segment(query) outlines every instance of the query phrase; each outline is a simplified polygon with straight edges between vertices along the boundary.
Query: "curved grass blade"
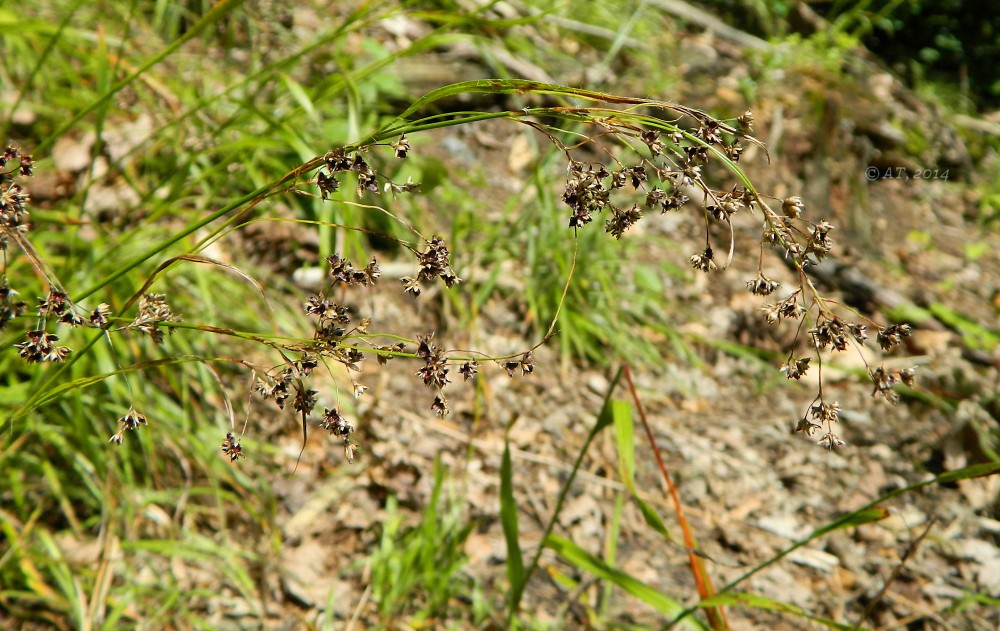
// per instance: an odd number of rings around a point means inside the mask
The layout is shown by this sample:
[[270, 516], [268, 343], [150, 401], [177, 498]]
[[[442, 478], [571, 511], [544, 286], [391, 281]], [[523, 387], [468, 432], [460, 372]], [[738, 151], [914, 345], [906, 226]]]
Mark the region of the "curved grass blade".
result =
[[233, 265], [205, 256], [193, 254], [184, 254], [168, 259], [159, 265], [144, 283], [122, 307], [122, 311], [126, 310], [147, 291], [159, 275], [178, 261], [185, 261], [219, 266], [234, 272], [252, 285], [268, 308], [274, 312], [274, 308], [268, 301], [261, 284], [248, 273]]
[[726, 606], [740, 606], [789, 614], [803, 618], [829, 628], [841, 631], [850, 631], [853, 627], [824, 618], [809, 614], [799, 606], [754, 594], [739, 592], [727, 592], [718, 594], [700, 601], [697, 606], [700, 608]]
[[936, 477], [932, 482], [943, 483], [951, 483], [963, 480], [989, 476], [1000, 473], [1000, 462], [990, 462], [981, 464], [973, 465], [957, 470], [943, 473]]
[[602, 415], [610, 415], [610, 422], [614, 424], [620, 476], [631, 496], [638, 506], [647, 524], [669, 542], [674, 543], [663, 521], [654, 508], [640, 497], [635, 487], [635, 468], [634, 425], [632, 421], [632, 407], [628, 402], [620, 400], [611, 400]]
[[[601, 579], [612, 583], [666, 615], [675, 615], [684, 610], [684, 605], [623, 571], [609, 566], [600, 559], [589, 553], [573, 542], [557, 535], [551, 534], [543, 540], [543, 546], [552, 550], [569, 563]], [[691, 629], [707, 629], [702, 622], [692, 619], [685, 619], [685, 625]]]
[[509, 441], [505, 441], [500, 474], [500, 516], [507, 549], [507, 572], [511, 590], [510, 606], [512, 615], [516, 610], [516, 606], [519, 602], [528, 578], [525, 574], [522, 552], [518, 540], [519, 531], [518, 526], [517, 506], [513, 496], [512, 465]]

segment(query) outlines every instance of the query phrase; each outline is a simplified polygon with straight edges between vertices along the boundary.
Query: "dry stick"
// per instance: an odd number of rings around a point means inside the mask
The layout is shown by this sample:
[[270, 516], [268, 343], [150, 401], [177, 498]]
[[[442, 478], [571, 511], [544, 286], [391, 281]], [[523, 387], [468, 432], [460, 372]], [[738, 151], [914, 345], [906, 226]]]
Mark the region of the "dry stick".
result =
[[[714, 590], [710, 577], [706, 574], [689, 524], [683, 514], [682, 506], [677, 489], [667, 471], [657, 444], [648, 422], [645, 412], [631, 376], [630, 367], [626, 362], [623, 366], [623, 375], [627, 383], [660, 471], [667, 485], [683, 535], [698, 593], [701, 599], [706, 599], [714, 595]], [[721, 606], [705, 607], [706, 614], [713, 629], [730, 629], [724, 610]]]
[[913, 541], [909, 545], [900, 561], [877, 594], [868, 604], [857, 622], [851, 627], [852, 631], [856, 631], [864, 621], [869, 619], [875, 608], [885, 595], [892, 583], [895, 582], [906, 564], [929, 533], [932, 527], [936, 524], [937, 518], [932, 518], [921, 534]]
[[[363, 608], [369, 599], [371, 591], [371, 583], [369, 582], [359, 599], [358, 603], [353, 612], [352, 615], [345, 628], [346, 631], [353, 631], [354, 625], [359, 619]], [[333, 612], [328, 612], [331, 617], [333, 617]]]

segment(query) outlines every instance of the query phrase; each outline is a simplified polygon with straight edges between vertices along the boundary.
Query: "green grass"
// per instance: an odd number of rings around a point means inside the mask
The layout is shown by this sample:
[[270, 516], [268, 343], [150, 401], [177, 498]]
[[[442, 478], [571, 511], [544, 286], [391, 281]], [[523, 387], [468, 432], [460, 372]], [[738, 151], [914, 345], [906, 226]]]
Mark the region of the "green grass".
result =
[[397, 499], [391, 495], [386, 504], [386, 515], [377, 549], [366, 562], [370, 569], [371, 598], [378, 610], [380, 620], [387, 621], [402, 621], [414, 628], [432, 627], [441, 628], [462, 621], [478, 626], [491, 617], [492, 605], [470, 576], [462, 572], [466, 559], [464, 545], [475, 524], [463, 520], [462, 498], [445, 497], [445, 479], [451, 477], [439, 460], [435, 462], [433, 490], [429, 500], [422, 512], [420, 523], [411, 528], [403, 528], [403, 516], [399, 513]]
[[[272, 529], [274, 497], [258, 464], [233, 467], [219, 455], [219, 442], [231, 420], [223, 404], [228, 388], [247, 379], [229, 367], [247, 351], [203, 331], [186, 329], [169, 336], [163, 348], [133, 336], [112, 338], [80, 332], [62, 335], [78, 352], [69, 367], [26, 367], [7, 351], [2, 357], [7, 425], [0, 441], [0, 461], [7, 474], [0, 520], [5, 542], [0, 553], [0, 602], [9, 615], [83, 627], [115, 628], [134, 624], [203, 626], [202, 615], [187, 606], [199, 594], [171, 579], [170, 564], [200, 565], [250, 604], [260, 602], [251, 569], [260, 554], [228, 534], [227, 524], [254, 524], [264, 534]], [[126, 147], [95, 144], [88, 149], [94, 165], [103, 160], [137, 203], [121, 206], [108, 222], [84, 210], [95, 195], [96, 177], [55, 208], [36, 213], [32, 242], [64, 284], [120, 309], [165, 255], [193, 247], [195, 241], [181, 239], [158, 254], [149, 248], [170, 232], [198, 226], [200, 217], [275, 178], [307, 154], [323, 153], [329, 145], [304, 143], [303, 136], [345, 138], [350, 132], [342, 121], [321, 128], [309, 117], [308, 96], [296, 92], [288, 74], [306, 56], [343, 39], [352, 29], [350, 18], [272, 59], [254, 59], [251, 67], [222, 63], [192, 82], [174, 70], [195, 71], [176, 51], [213, 23], [225, 30], [255, 22], [208, 13], [190, 3], [158, 2], [151, 16], [119, 3], [120, 13], [69, 1], [51, 9], [65, 20], [60, 24], [48, 16], [28, 17], [4, 9], [4, 70], [23, 78], [17, 111], [35, 117], [30, 130], [19, 126], [11, 103], [4, 103], [2, 136], [26, 136], [22, 146], [34, 146], [40, 169], [51, 171], [50, 150], [87, 128], [97, 134], [119, 128], [136, 112], [149, 118], [149, 136], [129, 139]], [[273, 313], [246, 282], [221, 270], [187, 263], [173, 269], [150, 288], [167, 292], [186, 321], [245, 330], [304, 332], [304, 323], [282, 306]], [[108, 437], [130, 404], [149, 416], [150, 428], [128, 435], [122, 449], [108, 446]], [[313, 84], [314, 96], [344, 94], [346, 73]], [[32, 275], [23, 260], [8, 255], [7, 276], [22, 283]], [[102, 550], [103, 564], [72, 561], [73, 547]], [[376, 61], [340, 55], [344, 66], [365, 74]], [[241, 44], [207, 36], [186, 44], [196, 49]], [[7, 349], [24, 325], [18, 323], [3, 333]], [[28, 414], [25, 402], [50, 401]], [[200, 360], [156, 364], [170, 356]], [[303, 204], [291, 198], [293, 210], [307, 216]], [[134, 99], [124, 110], [114, 99]], [[109, 563], [112, 552], [126, 563]]]
[[[635, 262], [639, 246], [633, 241], [614, 241], [598, 230], [579, 231], [576, 240], [567, 236], [564, 206], [554, 198], [549, 168], [539, 168], [524, 189], [511, 194], [502, 207], [493, 209], [493, 219], [481, 219], [483, 209], [469, 200], [459, 205], [453, 223], [453, 241], [471, 245], [460, 257], [467, 268], [483, 271], [469, 279], [475, 290], [472, 302], [460, 297], [455, 304], [470, 323], [489, 300], [512, 300], [523, 308], [527, 331], [538, 340], [545, 336], [556, 316], [554, 344], [558, 344], [564, 361], [581, 358], [598, 365], [610, 365], [620, 358], [647, 365], [661, 364], [661, 350], [647, 340], [654, 336], [675, 336], [668, 318], [670, 307], [658, 270], [649, 263]], [[524, 274], [512, 271], [520, 266]]]

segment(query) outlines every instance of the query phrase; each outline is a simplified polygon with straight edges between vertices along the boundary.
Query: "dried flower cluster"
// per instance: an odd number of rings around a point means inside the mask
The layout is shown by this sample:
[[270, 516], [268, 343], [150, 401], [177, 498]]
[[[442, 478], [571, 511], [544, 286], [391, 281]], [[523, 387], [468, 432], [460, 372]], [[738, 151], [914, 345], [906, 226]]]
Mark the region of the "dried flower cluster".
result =
[[312, 412], [315, 402], [316, 391], [308, 389], [303, 385], [303, 379], [308, 377], [318, 365], [316, 357], [308, 353], [302, 353], [301, 359], [291, 362], [273, 375], [265, 373], [263, 377], [257, 377], [255, 388], [257, 394], [263, 398], [273, 400], [280, 409], [284, 409], [286, 401], [294, 394], [293, 406], [296, 411], [303, 412], [307, 415]]
[[231, 462], [235, 462], [241, 458], [245, 458], [247, 456], [244, 452], [240, 441], [236, 439], [232, 432], [227, 432], [224, 440], [220, 448], [222, 452], [230, 458]]
[[[356, 177], [356, 192], [358, 196], [368, 193], [378, 194], [380, 190], [378, 183], [379, 175], [362, 156], [362, 151], [350, 152], [342, 147], [326, 154], [323, 159], [324, 169], [319, 170], [316, 177], [316, 183], [320, 191], [322, 199], [326, 200], [339, 189], [338, 173], [354, 173]], [[419, 185], [411, 182], [400, 185], [387, 179], [384, 189], [395, 194], [419, 191]], [[409, 142], [402, 136], [397, 142], [392, 144], [396, 158], [405, 159], [409, 151]]]
[[[435, 397], [430, 408], [439, 416], [445, 416], [449, 413], [448, 402], [443, 390], [450, 381], [448, 377], [450, 360], [443, 349], [433, 343], [434, 333], [423, 336], [418, 336], [416, 354], [424, 363], [417, 374], [424, 384], [435, 391]], [[474, 359], [460, 362], [458, 370], [465, 381], [475, 378], [478, 372], [478, 362]]]
[[6, 272], [6, 252], [11, 240], [20, 248], [40, 276], [50, 284], [47, 296], [38, 299], [36, 311], [38, 320], [36, 328], [26, 333], [26, 342], [15, 345], [21, 357], [29, 363], [63, 361], [72, 349], [53, 345], [60, 337], [45, 330], [46, 324], [52, 321], [73, 327], [82, 326], [101, 327], [107, 324], [110, 308], [104, 303], [89, 312], [85, 312], [72, 302], [57, 280], [49, 273], [43, 261], [38, 257], [26, 236], [30, 230], [30, 214], [27, 208], [30, 196], [18, 179], [33, 176], [33, 162], [31, 157], [23, 154], [16, 148], [8, 146], [0, 158], [0, 250], [4, 255], [4, 269], [0, 276], [0, 331], [13, 319], [22, 316], [27, 310], [27, 303], [16, 299], [18, 292], [11, 288]]
[[344, 445], [345, 457], [349, 463], [353, 463], [357, 444], [350, 439], [350, 435], [355, 431], [353, 426], [345, 420], [337, 409], [325, 409], [323, 419], [320, 423], [321, 428], [329, 431], [330, 434], [341, 439]]
[[[760, 214], [762, 218], [761, 248], [774, 247], [799, 271], [800, 286], [761, 308], [765, 321], [772, 325], [787, 320], [798, 321], [797, 331], [805, 332], [812, 355], [798, 356], [799, 334], [779, 369], [790, 379], [801, 379], [813, 365], [821, 364], [821, 351], [845, 351], [851, 344], [866, 345], [868, 326], [877, 327], [879, 346], [887, 351], [909, 332], [904, 325], [880, 327], [870, 322], [848, 322], [833, 310], [834, 303], [821, 296], [804, 271], [831, 253], [833, 226], [825, 220], [809, 221], [803, 200], [796, 195], [780, 200], [780, 212], [775, 212], [758, 192], [741, 184], [726, 189], [710, 186], [706, 179], [718, 154], [738, 164], [747, 144], [761, 144], [752, 137], [753, 114], [747, 111], [730, 126], [692, 109], [679, 112], [695, 122], [689, 129], [661, 121], [658, 128], [648, 128], [608, 116], [590, 120], [601, 132], [570, 150], [556, 138], [557, 129], [518, 119], [543, 133], [566, 153], [568, 166], [562, 201], [570, 208], [568, 227], [579, 231], [604, 213], [604, 230], [617, 240], [644, 218], [644, 211], [672, 212], [690, 207], [701, 215], [705, 223], [705, 247], [688, 258], [692, 267], [709, 274], [727, 268], [732, 257], [732, 247], [726, 260], [717, 257], [715, 224], [727, 227], [732, 241], [732, 222], [740, 215]], [[336, 254], [326, 259], [330, 267], [330, 287], [306, 300], [305, 311], [317, 319], [315, 343], [307, 350], [322, 360], [340, 362], [354, 372], [361, 372], [363, 355], [372, 352], [381, 364], [395, 356], [413, 357], [423, 363], [415, 375], [435, 393], [430, 408], [441, 417], [450, 413], [445, 392], [454, 369], [466, 380], [475, 378], [480, 366], [475, 359], [454, 357], [435, 342], [433, 333], [418, 337], [411, 353], [404, 342], [385, 347], [371, 342], [370, 318], [357, 319], [348, 307], [330, 298], [336, 287], [369, 287], [382, 275], [374, 258], [362, 269]], [[414, 192], [420, 187], [410, 182], [400, 185], [379, 174], [368, 157], [375, 145], [330, 151], [324, 158], [314, 181], [324, 201], [339, 190], [343, 174], [354, 174], [357, 196]], [[422, 249], [408, 246], [419, 265], [415, 275], [402, 277], [403, 292], [418, 298], [427, 283], [439, 278], [447, 288], [461, 282], [451, 266], [451, 253], [443, 238], [422, 239]], [[302, 385], [307, 372], [300, 361], [291, 362], [258, 385], [258, 392], [283, 407], [286, 398], [294, 396], [294, 408], [305, 416], [311, 412], [318, 394]], [[831, 430], [839, 418], [839, 404], [824, 402], [821, 391], [795, 429], [811, 433], [824, 428], [820, 444], [832, 448], [844, 444]], [[613, 164], [577, 160], [574, 151], [600, 137], [618, 139], [635, 161], [627, 165], [606, 151]], [[349, 461], [356, 447], [349, 437], [354, 430], [337, 407], [326, 409], [319, 426], [343, 440]], [[509, 377], [530, 375], [535, 369], [531, 352], [494, 359]], [[876, 390], [892, 402], [899, 398], [890, 388], [912, 372], [871, 371]], [[762, 269], [746, 284], [748, 292], [763, 297], [775, 295], [782, 286]], [[406, 159], [413, 150], [405, 136], [389, 145], [397, 159]], [[366, 388], [353, 381], [355, 396]]]
[[[27, 302], [17, 300], [18, 292], [11, 288], [6, 271], [6, 251], [11, 242], [18, 246], [40, 277], [46, 280], [49, 286], [47, 294], [37, 300], [35, 327], [25, 332], [25, 341], [13, 345], [26, 363], [62, 362], [73, 352], [70, 347], [57, 344], [61, 337], [47, 330], [50, 324], [72, 327], [108, 328], [111, 316], [110, 306], [103, 303], [88, 311], [71, 300], [67, 293], [36, 252], [27, 237], [30, 230], [30, 216], [27, 206], [30, 196], [18, 179], [33, 175], [33, 163], [31, 157], [23, 154], [16, 148], [8, 147], [0, 158], [0, 250], [4, 255], [4, 268], [0, 276], [0, 329], [4, 329], [12, 319], [24, 316], [27, 310]], [[118, 330], [133, 329], [149, 335], [158, 343], [162, 342], [163, 334], [159, 327], [162, 323], [177, 321], [163, 295], [149, 294], [140, 299], [137, 318]], [[129, 411], [119, 419], [119, 429], [108, 441], [120, 445], [126, 432], [147, 424], [147, 418], [130, 407]], [[12, 163], [16, 166], [7, 168]]]
[[[29, 194], [17, 180], [19, 177], [24, 178], [30, 177], [33, 173], [33, 162], [31, 156], [25, 155], [12, 146], [8, 146], [0, 157], [0, 226], [4, 233], [17, 232], [27, 232], [29, 228], [29, 214], [26, 208], [29, 198]], [[13, 168], [7, 166], [11, 163], [15, 163]]]
[[[162, 344], [164, 335], [160, 327], [163, 323], [178, 322], [182, 319], [173, 313], [164, 294], [146, 294], [139, 300], [138, 313], [129, 327], [149, 336], [157, 344]], [[168, 328], [168, 332], [173, 332], [173, 328]]]
[[[824, 219], [810, 220], [804, 201], [796, 195], [779, 200], [760, 195], [745, 178], [735, 185], [711, 186], [720, 171], [730, 177], [748, 145], [764, 146], [751, 136], [754, 116], [748, 110], [730, 125], [695, 110], [669, 105], [678, 115], [676, 121], [582, 108], [572, 112], [597, 130], [570, 148], [559, 139], [560, 129], [515, 111], [509, 117], [540, 132], [564, 152], [568, 165], [561, 199], [569, 207], [568, 228], [583, 230], [603, 213], [604, 230], [618, 240], [649, 214], [691, 210], [704, 225], [704, 246], [687, 258], [692, 268], [708, 274], [727, 269], [733, 257], [734, 221], [757, 214], [762, 222], [760, 262], [756, 276], [745, 283], [751, 295], [773, 298], [760, 308], [767, 324], [795, 321], [796, 336], [779, 368], [788, 379], [800, 380], [814, 366], [822, 370], [823, 354], [869, 344], [868, 329], [874, 330], [878, 347], [888, 352], [911, 333], [907, 325], [881, 326], [855, 313], [859, 321], [845, 319], [846, 308], [820, 295], [805, 270], [832, 253], [834, 226]], [[456, 371], [466, 382], [477, 376], [480, 363], [466, 352], [460, 356], [436, 344], [433, 332], [411, 340], [379, 345], [387, 337], [371, 331], [372, 318], [358, 316], [344, 300], [345, 291], [374, 287], [383, 275], [375, 258], [361, 266], [336, 253], [325, 260], [329, 268], [327, 287], [304, 300], [304, 312], [316, 320], [312, 339], [290, 343], [263, 342], [281, 354], [282, 363], [258, 373], [254, 389], [259, 396], [294, 411], [302, 422], [303, 440], [322, 394], [308, 385], [311, 373], [322, 363], [333, 362], [345, 366], [356, 398], [368, 389], [354, 379], [368, 354], [383, 363], [396, 356], [422, 362], [415, 375], [434, 393], [430, 408], [441, 417], [450, 413], [445, 391]], [[38, 300], [37, 323], [15, 347], [27, 363], [62, 362], [71, 352], [47, 326], [51, 323], [109, 329], [110, 311], [106, 304], [87, 311], [74, 304], [28, 243], [28, 194], [17, 180], [32, 175], [32, 159], [9, 147], [0, 159], [0, 250], [14, 240], [49, 286], [47, 297]], [[335, 149], [300, 170], [319, 167], [313, 181], [322, 200], [329, 200], [340, 192], [342, 180], [353, 181], [356, 196], [413, 193], [420, 189], [416, 182], [396, 183], [376, 170], [378, 147], [388, 147], [396, 159], [407, 159], [413, 149], [404, 135], [392, 143]], [[402, 243], [415, 257], [416, 273], [402, 277], [402, 292], [418, 298], [428, 284], [440, 280], [447, 289], [462, 282], [451, 265], [451, 252], [443, 237], [426, 238], [415, 231], [417, 243]], [[136, 330], [160, 344], [178, 321], [164, 294], [145, 294], [139, 301], [136, 316], [118, 330]], [[818, 393], [795, 429], [811, 435], [822, 430], [818, 443], [832, 449], [844, 443], [831, 429], [839, 419], [840, 404], [824, 400], [821, 378]], [[342, 442], [347, 460], [353, 462], [358, 445], [352, 438], [355, 428], [345, 417], [338, 402], [325, 410], [317, 425]], [[800, 282], [791, 292], [780, 293], [781, 285], [763, 270], [764, 249], [773, 247], [795, 270]], [[913, 384], [913, 369], [868, 368], [877, 394], [894, 403], [900, 398], [892, 389], [896, 383]], [[5, 260], [4, 274], [0, 278], [0, 329], [28, 310], [7, 281]], [[510, 377], [531, 375], [535, 368], [532, 350], [503, 357], [480, 358], [496, 363]], [[111, 441], [120, 444], [125, 431], [147, 424], [145, 417], [130, 408]], [[239, 440], [229, 431], [220, 449], [233, 461], [245, 457]], [[608, 157], [603, 161], [577, 158], [585, 147]], [[555, 107], [551, 113], [558, 119], [563, 111]]]
[[137, 412], [134, 408], [130, 408], [124, 416], [119, 419], [119, 429], [108, 441], [120, 446], [124, 439], [124, 435], [126, 431], [137, 430], [139, 426], [144, 426], [148, 424], [145, 416]]
[[[840, 317], [821, 310], [814, 326], [807, 331], [812, 349], [818, 355], [822, 351], [840, 352], [848, 350], [851, 344], [862, 347], [868, 342], [867, 325], [846, 322]], [[840, 405], [836, 402], [830, 403], [824, 400], [821, 380], [818, 394], [803, 417], [797, 422], [796, 431], [802, 431], [811, 435], [822, 430], [819, 444], [829, 448], [840, 447], [846, 443], [833, 432], [832, 424], [839, 420]], [[880, 395], [893, 404], [898, 403], [900, 396], [892, 388], [897, 382], [913, 387], [915, 379], [915, 369], [889, 370], [880, 367], [869, 369], [869, 374], [875, 386], [872, 396]], [[900, 344], [903, 338], [910, 334], [910, 327], [906, 325], [891, 325], [887, 327], [878, 327], [877, 340], [882, 350], [887, 351]], [[797, 358], [790, 355], [780, 368], [787, 378], [797, 380], [806, 374], [812, 357]], [[776, 311], [772, 307], [767, 314], [777, 313], [780, 320], [780, 309]], [[798, 314], [807, 312], [802, 305], [798, 305]]]
[[[763, 220], [761, 262], [764, 247], [775, 248], [798, 271], [799, 286], [786, 295], [761, 307], [765, 321], [771, 325], [787, 320], [798, 321], [796, 338], [779, 370], [790, 379], [800, 380], [823, 351], [846, 351], [850, 345], [865, 346], [869, 327], [876, 328], [879, 348], [887, 352], [910, 333], [907, 325], [880, 326], [856, 313], [852, 314], [862, 321], [848, 322], [837, 311], [847, 310], [818, 293], [805, 270], [830, 255], [834, 245], [832, 224], [825, 220], [809, 221], [804, 201], [797, 195], [780, 200], [780, 212], [775, 212], [763, 196], [743, 183], [725, 189], [708, 184], [715, 156], [721, 155], [738, 164], [747, 143], [760, 145], [751, 135], [754, 115], [748, 111], [739, 117], [733, 127], [694, 110], [679, 108], [678, 113], [694, 122], [688, 129], [660, 121], [647, 123], [658, 128], [647, 128], [609, 116], [591, 121], [601, 132], [574, 147], [597, 143], [596, 138], [614, 137], [624, 145], [632, 165], [606, 151], [616, 166], [580, 161], [549, 132], [549, 138], [563, 149], [569, 163], [562, 200], [570, 209], [568, 224], [574, 231], [592, 222], [598, 213], [606, 213], [605, 230], [617, 239], [643, 218], [643, 211], [632, 199], [637, 196], [644, 198], [644, 208], [663, 213], [689, 207], [705, 222], [705, 248], [689, 257], [690, 266], [708, 274], [728, 267], [732, 257], [732, 222], [739, 214], [759, 214]], [[830, 448], [844, 444], [831, 430], [840, 406], [824, 402], [821, 378], [818, 397], [796, 428], [811, 434], [821, 427], [826, 430], [818, 442]], [[900, 396], [890, 390], [895, 383], [912, 381], [912, 371], [870, 370], [878, 394], [895, 403]], [[780, 284], [759, 267], [756, 277], [745, 282], [749, 293], [763, 297], [778, 293]], [[718, 233], [713, 224], [728, 227], [730, 247], [728, 260], [720, 260], [714, 245]], [[812, 356], [795, 356], [804, 330]], [[700, 197], [699, 204], [692, 204], [692, 197]]]
[[[4, 256], [5, 268], [0, 278], [0, 330], [4, 329], [11, 320], [24, 314], [27, 309], [27, 303], [17, 299], [18, 292], [12, 289], [6, 274], [6, 252], [11, 239], [18, 240], [29, 228], [29, 213], [27, 209], [29, 194], [17, 179], [31, 177], [33, 164], [30, 156], [24, 156], [15, 148], [8, 146], [0, 158], [0, 249]], [[11, 163], [15, 164], [14, 168], [7, 167]]]
[[[308, 431], [309, 419], [321, 394], [307, 386], [311, 372], [322, 362], [340, 363], [348, 369], [348, 374], [362, 372], [365, 354], [373, 354], [381, 365], [398, 356], [414, 358], [424, 363], [415, 375], [435, 393], [429, 409], [442, 417], [449, 413], [448, 401], [444, 393], [453, 367], [466, 381], [476, 378], [480, 364], [475, 358], [455, 358], [434, 342], [434, 333], [418, 337], [409, 348], [406, 342], [382, 345], [373, 342], [380, 336], [369, 332], [372, 322], [370, 317], [358, 318], [349, 306], [332, 296], [342, 296], [342, 289], [373, 287], [383, 275], [375, 258], [362, 268], [338, 253], [326, 258], [329, 268], [327, 288], [309, 296], [304, 303], [304, 311], [316, 319], [312, 343], [283, 346], [279, 349], [297, 354], [298, 360], [286, 358], [284, 364], [258, 375], [254, 389], [261, 398], [273, 400], [283, 410], [289, 400], [301, 419], [304, 434]], [[399, 185], [380, 175], [364, 156], [370, 152], [370, 146], [355, 150], [337, 149], [325, 155], [315, 181], [323, 200], [339, 190], [338, 176], [352, 172], [359, 179], [355, 191], [358, 196], [380, 194], [380, 189], [375, 182], [386, 180], [382, 190], [399, 193], [416, 191], [418, 186], [410, 182]], [[440, 279], [449, 288], [461, 282], [451, 265], [451, 251], [443, 238], [436, 236], [429, 239], [422, 239], [423, 249], [408, 246], [416, 261], [417, 273], [402, 278], [403, 292], [419, 298], [425, 284]], [[355, 430], [342, 411], [342, 405], [326, 408], [317, 425], [342, 441], [347, 460], [353, 462], [358, 446], [351, 437]], [[519, 370], [521, 375], [530, 374], [534, 369], [531, 351], [515, 356], [494, 359], [512, 377]], [[408, 140], [402, 137], [390, 145], [396, 158], [405, 159], [411, 150]], [[361, 396], [368, 389], [351, 377], [355, 397]]]
[[351, 262], [335, 254], [327, 257], [327, 262], [330, 267], [329, 275], [334, 279], [346, 285], [361, 286], [374, 285], [376, 281], [380, 278], [381, 272], [374, 257], [364, 269], [356, 270]]
[[421, 291], [420, 283], [430, 281], [437, 277], [441, 279], [448, 288], [462, 281], [453, 272], [450, 262], [450, 251], [442, 238], [435, 237], [426, 243], [426, 249], [422, 252], [416, 252], [416, 256], [419, 266], [419, 270], [416, 277], [403, 277], [404, 292], [411, 294], [415, 297], [420, 295]]
[[63, 361], [72, 351], [67, 346], [56, 346], [55, 343], [60, 339], [57, 335], [49, 333], [43, 330], [27, 331], [27, 341], [15, 345], [21, 358], [28, 363], [55, 362]]

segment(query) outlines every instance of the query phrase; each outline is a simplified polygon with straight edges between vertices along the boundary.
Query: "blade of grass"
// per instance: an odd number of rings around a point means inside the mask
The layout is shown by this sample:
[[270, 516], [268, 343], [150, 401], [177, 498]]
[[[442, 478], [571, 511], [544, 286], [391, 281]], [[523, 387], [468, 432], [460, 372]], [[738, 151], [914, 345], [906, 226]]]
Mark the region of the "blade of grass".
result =
[[[571, 541], [557, 535], [549, 534], [543, 541], [543, 546], [552, 550], [569, 563], [601, 579], [612, 583], [664, 614], [673, 615], [683, 610], [683, 605], [668, 596], [626, 573], [609, 566]], [[693, 619], [686, 621], [691, 629], [705, 629], [705, 625]]]
[[[624, 506], [624, 494], [616, 493], [605, 544], [604, 561], [610, 567], [614, 567], [616, 563], [619, 536]], [[607, 617], [615, 597], [615, 588], [613, 583], [607, 582], [604, 587], [600, 603], [600, 612], [602, 616]]]
[[623, 483], [640, 509], [647, 524], [668, 541], [674, 543], [663, 521], [653, 508], [639, 496], [635, 486], [635, 471], [634, 426], [632, 420], [632, 407], [625, 401], [613, 400], [608, 410], [615, 428], [615, 436], [619, 466], [619, 473]]
[[527, 580], [525, 572], [522, 551], [518, 540], [519, 534], [517, 510], [516, 502], [513, 496], [512, 462], [509, 441], [505, 439], [500, 475], [500, 518], [506, 543], [507, 553], [506, 568], [511, 591], [510, 603], [512, 616], [516, 611], [516, 605], [520, 602]]
[[826, 627], [840, 631], [849, 631], [853, 627], [824, 618], [809, 614], [800, 607], [774, 599], [747, 593], [737, 592], [729, 592], [715, 595], [698, 603], [698, 607], [742, 606], [757, 609], [789, 614], [806, 619]]
[[76, 113], [39, 143], [35, 150], [38, 153], [43, 153], [59, 138], [86, 116], [108, 102], [116, 94], [197, 35], [223, 18], [227, 14], [241, 5], [247, 0], [218, 0], [212, 8], [179, 37], [154, 56], [138, 67], [135, 71], [125, 78], [111, 86], [105, 93]]
[[[70, 24], [76, 13], [86, 0], [76, 0], [72, 7], [64, 12], [64, 16], [47, 42], [45, 47], [39, 55], [34, 66], [27, 77], [23, 80], [12, 105], [5, 118], [3, 126], [0, 130], [0, 137], [7, 138], [10, 130], [12, 119], [20, 104], [29, 90], [35, 79], [39, 74], [48, 60], [53, 50], [60, 40], [62, 34]], [[6, 29], [17, 24], [1, 25]]]

